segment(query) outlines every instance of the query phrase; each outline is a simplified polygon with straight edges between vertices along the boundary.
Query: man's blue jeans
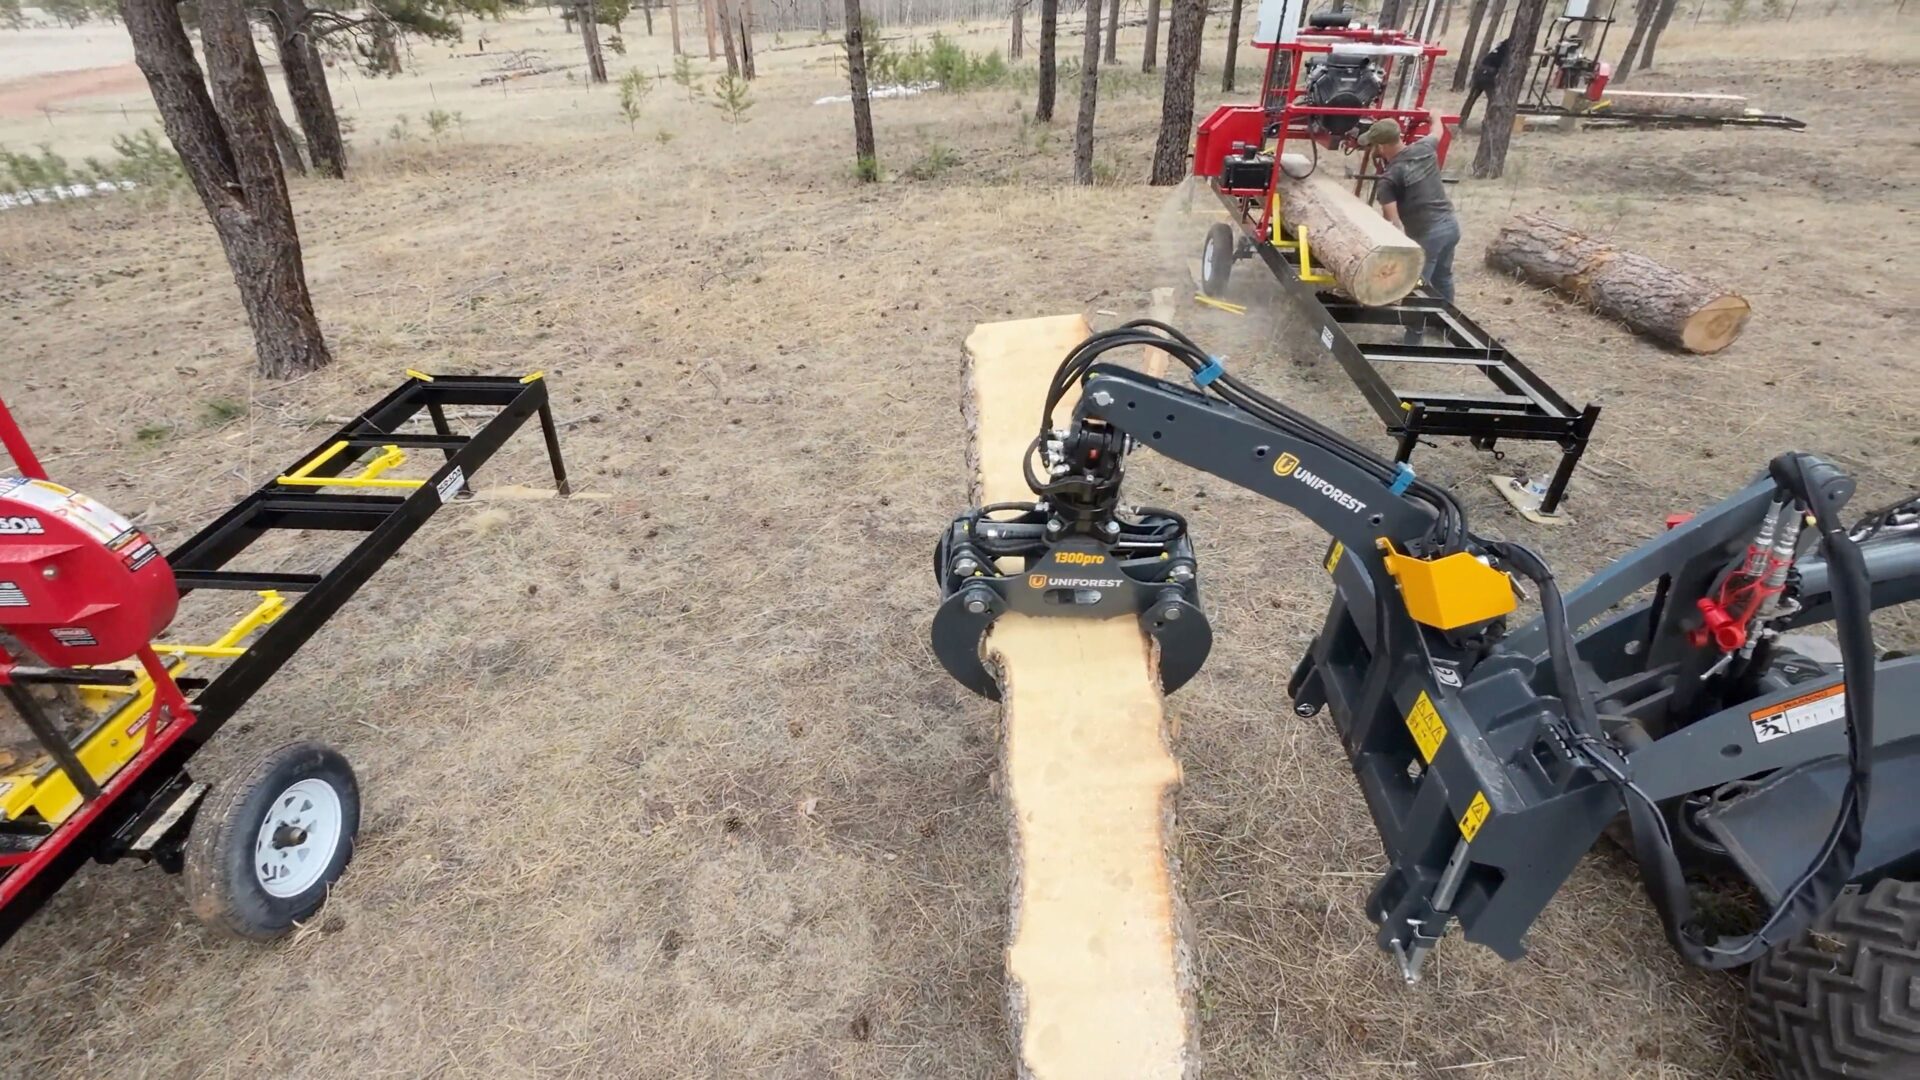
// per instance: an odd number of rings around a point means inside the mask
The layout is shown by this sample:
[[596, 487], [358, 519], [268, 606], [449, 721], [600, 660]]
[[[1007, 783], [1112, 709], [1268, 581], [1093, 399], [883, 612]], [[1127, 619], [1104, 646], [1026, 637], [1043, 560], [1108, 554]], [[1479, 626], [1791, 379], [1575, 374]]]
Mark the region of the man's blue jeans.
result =
[[[1426, 235], [1413, 237], [1420, 245], [1424, 254], [1422, 281], [1433, 294], [1451, 303], [1454, 299], [1453, 260], [1461, 235], [1458, 219], [1450, 215], [1432, 226]], [[1405, 325], [1403, 337], [1407, 344], [1419, 344], [1424, 333], [1425, 316], [1411, 316], [1420, 321]]]

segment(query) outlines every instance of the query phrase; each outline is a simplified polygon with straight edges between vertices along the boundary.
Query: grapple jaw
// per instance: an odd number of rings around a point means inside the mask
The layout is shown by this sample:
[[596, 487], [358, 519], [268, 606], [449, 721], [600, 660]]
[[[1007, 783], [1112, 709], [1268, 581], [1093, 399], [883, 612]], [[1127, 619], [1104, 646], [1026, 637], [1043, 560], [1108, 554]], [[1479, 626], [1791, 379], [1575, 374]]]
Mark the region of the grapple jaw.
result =
[[1091, 530], [1079, 531], [1043, 503], [1002, 505], [972, 511], [956, 519], [935, 549], [935, 571], [944, 597], [932, 624], [932, 643], [936, 656], [955, 679], [979, 695], [999, 700], [999, 682], [982, 657], [982, 642], [994, 621], [1008, 611], [1039, 617], [1100, 618], [1132, 615], [1159, 646], [1162, 689], [1170, 694], [1196, 675], [1211, 648], [1212, 633], [1200, 605], [1197, 565], [1184, 520], [1164, 511], [1142, 510], [1134, 521], [1115, 515]]

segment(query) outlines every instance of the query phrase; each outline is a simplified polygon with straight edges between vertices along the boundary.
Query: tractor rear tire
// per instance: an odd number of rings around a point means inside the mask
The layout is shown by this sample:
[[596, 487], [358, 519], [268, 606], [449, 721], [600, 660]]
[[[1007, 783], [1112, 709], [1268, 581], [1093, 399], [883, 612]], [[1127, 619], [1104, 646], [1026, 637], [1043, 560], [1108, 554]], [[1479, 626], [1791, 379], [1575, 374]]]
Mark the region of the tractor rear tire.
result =
[[1233, 227], [1225, 223], [1215, 223], [1208, 230], [1202, 252], [1201, 265], [1201, 290], [1208, 297], [1222, 297], [1227, 290], [1235, 257], [1237, 238]]
[[350, 765], [338, 751], [322, 743], [307, 741], [284, 745], [263, 756], [254, 765], [214, 791], [202, 807], [185, 849], [185, 889], [192, 912], [210, 927], [236, 938], [263, 942], [283, 936], [321, 907], [352, 855], [360, 817], [358, 783]]
[[1890, 1080], [1920, 1076], [1920, 882], [1883, 881], [1866, 890], [1849, 890], [1804, 933], [1773, 950], [1750, 967], [1746, 1013], [1751, 1030], [1779, 1080]]

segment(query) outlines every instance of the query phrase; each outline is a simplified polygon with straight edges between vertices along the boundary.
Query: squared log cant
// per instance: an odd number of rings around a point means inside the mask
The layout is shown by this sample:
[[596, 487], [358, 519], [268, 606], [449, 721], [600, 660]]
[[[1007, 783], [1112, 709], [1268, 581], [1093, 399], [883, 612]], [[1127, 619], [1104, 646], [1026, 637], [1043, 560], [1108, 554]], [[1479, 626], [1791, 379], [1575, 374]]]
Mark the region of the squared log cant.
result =
[[[1008, 951], [1009, 1013], [1019, 1046], [1020, 1076], [1041, 1080], [1182, 1078], [1194, 1072], [1191, 958], [1182, 939], [1177, 866], [1170, 847], [1180, 768], [1171, 751], [1152, 644], [1134, 619], [1031, 618], [1009, 613], [995, 623], [985, 647], [1000, 672], [1003, 706], [1002, 787], [1007, 800], [1015, 870]], [[967, 340], [966, 410], [975, 502], [1032, 500], [1020, 464], [1037, 429], [1046, 388], [1064, 354], [1090, 333], [1084, 318], [1069, 316], [980, 325]]]

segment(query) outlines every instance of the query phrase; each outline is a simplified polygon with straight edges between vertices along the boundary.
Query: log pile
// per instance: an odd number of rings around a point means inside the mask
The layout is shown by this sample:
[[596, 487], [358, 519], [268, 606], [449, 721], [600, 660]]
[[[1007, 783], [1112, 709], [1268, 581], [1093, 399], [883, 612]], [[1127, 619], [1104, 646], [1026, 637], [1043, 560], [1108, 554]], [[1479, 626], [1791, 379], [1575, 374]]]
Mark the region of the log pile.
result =
[[[1180, 766], [1171, 753], [1153, 649], [1135, 619], [1046, 619], [1007, 614], [995, 623], [985, 646], [1001, 675], [1004, 732], [1001, 785], [1008, 807], [1014, 867], [1007, 960], [1010, 1025], [1018, 1046], [1019, 1076], [1033, 1080], [1180, 1080], [1194, 1072], [1192, 962], [1181, 936], [1176, 864], [1170, 849]], [[1090, 332], [1084, 318], [1071, 316], [978, 325], [967, 341], [966, 411], [975, 503], [1032, 499], [1021, 470], [1048, 382], [1064, 354]]]
[[1489, 266], [1574, 297], [1643, 334], [1694, 353], [1712, 354], [1732, 343], [1744, 327], [1752, 311], [1745, 298], [1640, 254], [1620, 249], [1540, 214], [1522, 214], [1510, 221], [1488, 245], [1486, 256]]

